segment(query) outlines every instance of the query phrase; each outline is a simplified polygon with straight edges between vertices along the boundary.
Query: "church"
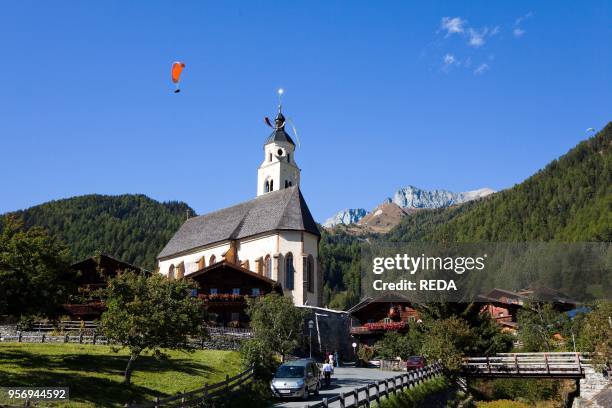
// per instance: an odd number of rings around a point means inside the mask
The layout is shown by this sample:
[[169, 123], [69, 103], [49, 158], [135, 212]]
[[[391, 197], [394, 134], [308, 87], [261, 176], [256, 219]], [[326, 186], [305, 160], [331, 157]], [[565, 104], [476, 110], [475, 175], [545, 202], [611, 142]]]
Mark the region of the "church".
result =
[[[263, 144], [263, 160], [257, 172], [257, 196], [253, 199], [222, 209], [186, 220], [158, 255], [159, 272], [171, 279], [197, 278], [204, 296], [212, 297], [226, 294], [232, 296], [254, 296], [262, 294], [259, 288], [247, 286], [256, 281], [267, 287], [275, 286], [296, 305], [320, 306], [322, 293], [322, 274], [318, 259], [319, 231], [300, 190], [300, 169], [295, 160], [296, 145], [285, 129], [285, 119], [280, 104], [273, 126], [273, 131]], [[214, 275], [216, 280], [210, 281]], [[201, 279], [209, 279], [206, 283]]]

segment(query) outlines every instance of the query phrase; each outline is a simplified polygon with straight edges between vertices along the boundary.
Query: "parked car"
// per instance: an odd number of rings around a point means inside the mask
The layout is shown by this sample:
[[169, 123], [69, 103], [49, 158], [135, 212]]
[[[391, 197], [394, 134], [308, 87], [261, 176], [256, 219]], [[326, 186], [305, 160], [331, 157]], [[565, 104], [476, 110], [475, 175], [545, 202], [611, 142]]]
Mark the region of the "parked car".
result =
[[281, 398], [300, 398], [307, 399], [311, 393], [318, 396], [321, 385], [320, 380], [320, 371], [315, 361], [310, 359], [299, 359], [301, 360], [290, 361], [283, 364], [278, 368], [271, 382], [270, 388], [274, 396]]
[[413, 370], [420, 369], [425, 367], [425, 358], [422, 356], [411, 356], [407, 359], [406, 364], [406, 370], [408, 371]]

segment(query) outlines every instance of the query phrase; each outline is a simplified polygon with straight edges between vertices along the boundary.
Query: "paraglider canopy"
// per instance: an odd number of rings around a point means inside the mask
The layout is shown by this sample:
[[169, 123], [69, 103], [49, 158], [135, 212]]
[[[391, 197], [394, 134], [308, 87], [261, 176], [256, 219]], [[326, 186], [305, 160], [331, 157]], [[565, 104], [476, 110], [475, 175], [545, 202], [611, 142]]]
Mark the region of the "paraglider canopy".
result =
[[171, 75], [172, 81], [175, 85], [176, 83], [176, 88], [175, 93], [181, 92], [180, 91], [179, 87], [180, 77], [182, 72], [185, 67], [185, 63], [178, 61], [177, 61], [172, 64]]

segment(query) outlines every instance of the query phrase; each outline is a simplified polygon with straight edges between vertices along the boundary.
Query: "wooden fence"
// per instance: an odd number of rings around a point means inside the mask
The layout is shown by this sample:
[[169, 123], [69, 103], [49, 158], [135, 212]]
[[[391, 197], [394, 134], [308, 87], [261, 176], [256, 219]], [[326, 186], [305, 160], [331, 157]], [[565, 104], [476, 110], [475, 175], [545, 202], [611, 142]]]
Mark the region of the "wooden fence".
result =
[[580, 353], [550, 352], [552, 353], [502, 353], [489, 357], [473, 357], [465, 358], [463, 365], [465, 374], [469, 376], [478, 377], [515, 377], [534, 378], [538, 377], [545, 378], [580, 378], [584, 376], [584, 369], [583, 365], [588, 361], [585, 356]]
[[20, 332], [14, 335], [4, 335], [0, 336], [0, 342], [36, 343], [75, 343], [82, 344], [105, 345], [109, 344], [107, 338], [101, 335], [94, 334], [92, 335], [85, 335], [81, 333], [77, 335], [71, 335], [67, 334], [58, 336], [54, 336], [46, 334], [23, 334]]
[[363, 406], [370, 406], [371, 402], [379, 403], [381, 399], [403, 391], [437, 375], [443, 370], [439, 362], [426, 367], [382, 380], [380, 380], [330, 398], [326, 398], [321, 402], [314, 404], [307, 404], [303, 406], [306, 408], [323, 408], [332, 407], [347, 408]]
[[139, 404], [125, 404], [125, 407], [132, 408], [147, 408], [170, 407], [189, 407], [196, 406], [204, 402], [215, 400], [222, 400], [228, 398], [242, 387], [252, 381], [255, 374], [252, 367], [232, 377], [226, 376], [226, 380], [213, 384], [206, 383], [204, 387], [188, 392], [182, 393], [166, 398], [156, 398], [155, 401]]

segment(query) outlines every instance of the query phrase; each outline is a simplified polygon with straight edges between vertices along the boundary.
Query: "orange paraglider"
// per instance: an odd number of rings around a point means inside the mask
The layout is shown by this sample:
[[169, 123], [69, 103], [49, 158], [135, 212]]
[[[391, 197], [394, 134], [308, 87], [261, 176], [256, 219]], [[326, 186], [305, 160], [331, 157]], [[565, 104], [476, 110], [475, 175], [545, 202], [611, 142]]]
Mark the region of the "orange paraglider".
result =
[[185, 67], [185, 63], [178, 61], [177, 61], [172, 64], [172, 69], [171, 71], [172, 81], [175, 85], [176, 83], [176, 88], [175, 93], [179, 93], [180, 91], [179, 87], [180, 77], [182, 72]]

